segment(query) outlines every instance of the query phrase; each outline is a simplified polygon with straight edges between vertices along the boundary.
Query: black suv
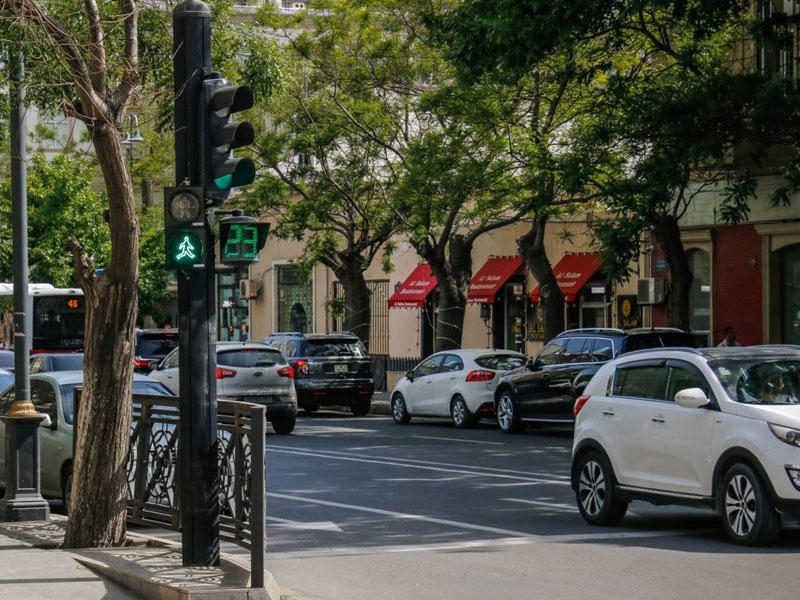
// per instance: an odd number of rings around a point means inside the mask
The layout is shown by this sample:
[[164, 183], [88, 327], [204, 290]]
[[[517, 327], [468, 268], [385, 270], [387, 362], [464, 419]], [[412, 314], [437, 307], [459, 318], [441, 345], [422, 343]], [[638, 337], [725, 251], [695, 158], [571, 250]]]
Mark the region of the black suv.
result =
[[136, 329], [136, 345], [134, 355], [134, 371], [148, 374], [154, 366], [177, 346], [179, 342], [178, 330], [171, 328], [165, 328], [161, 329]]
[[495, 406], [499, 428], [504, 432], [511, 433], [519, 431], [525, 423], [540, 424], [574, 424], [573, 406], [575, 399], [580, 395], [588, 382], [604, 363], [621, 354], [636, 350], [669, 346], [696, 347], [695, 338], [690, 334], [674, 328], [627, 329], [571, 329], [561, 333], [545, 345], [536, 356], [528, 360], [525, 367], [507, 374], [499, 380], [495, 393]]
[[297, 394], [298, 406], [310, 414], [323, 405], [347, 405], [355, 415], [364, 415], [369, 412], [374, 386], [372, 360], [359, 338], [352, 333], [342, 332], [322, 334], [283, 332], [267, 336], [264, 341], [280, 350], [295, 369], [294, 381]]

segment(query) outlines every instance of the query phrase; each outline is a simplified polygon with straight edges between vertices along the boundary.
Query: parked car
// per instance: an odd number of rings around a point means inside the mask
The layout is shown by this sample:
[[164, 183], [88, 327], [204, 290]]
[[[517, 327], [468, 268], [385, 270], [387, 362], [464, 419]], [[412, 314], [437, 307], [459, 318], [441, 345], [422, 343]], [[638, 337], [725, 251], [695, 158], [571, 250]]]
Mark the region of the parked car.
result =
[[[216, 355], [217, 398], [261, 404], [266, 407], [266, 415], [276, 433], [289, 435], [295, 427], [297, 410], [297, 397], [294, 385], [294, 370], [279, 350], [259, 342], [216, 342]], [[162, 360], [150, 374], [155, 379], [161, 382], [177, 396], [180, 392], [179, 369], [179, 349], [176, 348]]]
[[[6, 369], [0, 369], [0, 389], [5, 389], [9, 385], [15, 383], [15, 377], [14, 373]], [[0, 413], [1, 415], [6, 413]]]
[[624, 353], [645, 348], [676, 346], [695, 347], [694, 336], [677, 329], [663, 328], [633, 329], [629, 330], [615, 329], [585, 328], [564, 331], [549, 342], [522, 369], [508, 374], [499, 380], [495, 394], [495, 407], [499, 429], [505, 433], [519, 432], [525, 424], [570, 424], [574, 423], [573, 404], [591, 378], [605, 362]]
[[74, 352], [67, 352], [63, 353], [40, 353], [31, 355], [30, 362], [30, 373], [32, 374], [41, 372], [82, 370], [84, 365], [84, 353]]
[[394, 421], [399, 424], [407, 424], [413, 416], [438, 417], [449, 417], [455, 426], [460, 428], [472, 426], [482, 418], [495, 416], [494, 389], [500, 376], [525, 364], [525, 355], [514, 351], [486, 349], [459, 349], [439, 352], [428, 357], [408, 372], [395, 385], [390, 396], [390, 407]]
[[266, 343], [280, 350], [287, 358], [295, 370], [295, 383], [299, 406], [309, 413], [315, 412], [323, 405], [347, 405], [355, 416], [369, 413], [374, 387], [372, 358], [368, 354], [364, 345], [355, 334], [344, 332], [313, 334], [285, 332], [272, 334], [265, 339]]
[[[62, 499], [66, 510], [68, 510], [72, 476], [73, 444], [74, 389], [83, 385], [83, 371], [54, 371], [34, 374], [30, 375], [30, 387], [31, 401], [38, 412], [46, 416], [39, 428], [40, 484], [42, 497]], [[158, 382], [143, 374], [134, 374], [133, 392], [137, 394], [165, 395], [172, 396], [171, 392]], [[13, 381], [4, 387], [0, 395], [0, 414], [5, 414], [11, 404], [15, 399], [15, 386]], [[0, 484], [5, 486], [6, 464], [5, 445], [0, 444]], [[0, 437], [5, 438], [5, 423], [0, 420]]]
[[14, 369], [15, 363], [15, 355], [14, 350], [0, 349], [0, 368], [7, 369]]
[[152, 367], [178, 346], [179, 338], [177, 329], [169, 328], [161, 329], [140, 329], [136, 330], [136, 345], [134, 353], [134, 367], [137, 372], [148, 373]]
[[738, 545], [768, 544], [778, 536], [783, 519], [796, 522], [800, 517], [800, 346], [757, 346], [744, 348], [662, 349], [631, 353], [607, 363], [595, 375], [575, 404], [576, 420], [572, 459], [571, 480], [580, 512], [587, 522], [601, 526], [620, 523], [631, 500], [645, 500], [658, 504], [693, 504], [710, 506], [720, 514], [727, 536]]

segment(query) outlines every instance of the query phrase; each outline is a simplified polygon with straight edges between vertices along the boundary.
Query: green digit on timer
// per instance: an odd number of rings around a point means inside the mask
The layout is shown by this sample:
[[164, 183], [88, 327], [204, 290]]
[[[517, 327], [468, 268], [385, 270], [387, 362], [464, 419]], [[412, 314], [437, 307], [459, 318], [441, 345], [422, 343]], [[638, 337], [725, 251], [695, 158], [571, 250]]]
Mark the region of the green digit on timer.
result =
[[244, 258], [257, 258], [258, 254], [258, 228], [254, 225], [243, 225], [241, 233], [242, 242], [241, 253]]
[[224, 255], [228, 257], [238, 257], [241, 255], [242, 229], [240, 226], [232, 225], [225, 246]]

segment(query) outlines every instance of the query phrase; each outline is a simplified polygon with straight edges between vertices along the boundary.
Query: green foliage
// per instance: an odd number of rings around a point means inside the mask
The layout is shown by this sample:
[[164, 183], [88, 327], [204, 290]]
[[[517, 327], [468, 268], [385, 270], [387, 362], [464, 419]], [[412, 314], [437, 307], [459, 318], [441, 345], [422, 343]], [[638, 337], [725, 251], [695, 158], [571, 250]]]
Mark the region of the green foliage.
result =
[[[104, 196], [92, 189], [91, 178], [86, 176], [92, 172], [90, 163], [66, 154], [57, 154], [48, 162], [43, 154], [37, 152], [31, 159], [27, 177], [29, 260], [29, 279], [64, 287], [76, 285], [73, 274], [72, 257], [66, 247], [66, 240], [71, 234], [79, 237], [89, 251], [98, 266], [105, 264], [110, 254], [110, 238], [108, 228], [103, 219], [103, 212], [108, 206]], [[3, 213], [10, 216], [11, 198], [10, 180], [4, 180], [2, 187], [2, 199]], [[10, 255], [12, 245], [11, 230], [9, 226], [0, 240], [0, 255]], [[3, 260], [2, 277], [8, 280], [11, 276], [12, 262]]]

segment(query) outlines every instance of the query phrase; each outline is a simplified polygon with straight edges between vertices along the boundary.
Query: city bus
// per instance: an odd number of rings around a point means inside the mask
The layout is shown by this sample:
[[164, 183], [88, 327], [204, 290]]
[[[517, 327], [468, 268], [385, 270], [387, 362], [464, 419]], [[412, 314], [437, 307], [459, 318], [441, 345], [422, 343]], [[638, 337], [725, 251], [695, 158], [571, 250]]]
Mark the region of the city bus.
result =
[[[32, 328], [31, 353], [52, 352], [69, 352], [84, 351], [85, 314], [84, 294], [80, 288], [58, 288], [46, 283], [30, 283], [29, 288], [32, 304]], [[4, 348], [13, 348], [14, 323], [13, 283], [0, 283], [0, 307], [2, 311], [2, 343]]]

